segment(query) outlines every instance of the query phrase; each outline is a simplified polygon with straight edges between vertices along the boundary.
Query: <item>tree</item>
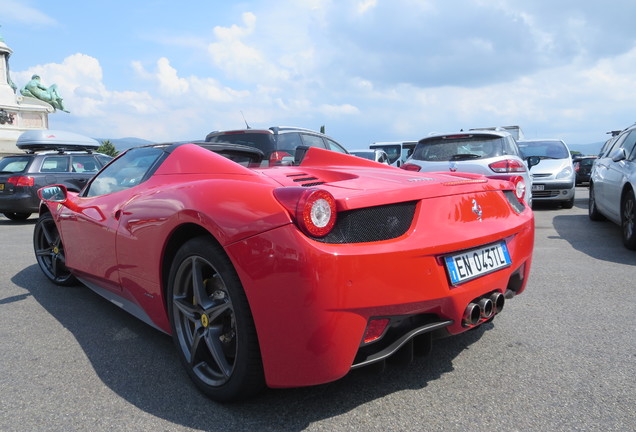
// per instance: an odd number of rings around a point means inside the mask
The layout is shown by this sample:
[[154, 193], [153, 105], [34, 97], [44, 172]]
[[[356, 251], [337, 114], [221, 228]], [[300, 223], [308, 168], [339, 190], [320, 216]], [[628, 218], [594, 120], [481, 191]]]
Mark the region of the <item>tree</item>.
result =
[[103, 140], [101, 146], [96, 150], [100, 153], [101, 153], [114, 157], [116, 157], [119, 153], [116, 149], [113, 143], [109, 140]]

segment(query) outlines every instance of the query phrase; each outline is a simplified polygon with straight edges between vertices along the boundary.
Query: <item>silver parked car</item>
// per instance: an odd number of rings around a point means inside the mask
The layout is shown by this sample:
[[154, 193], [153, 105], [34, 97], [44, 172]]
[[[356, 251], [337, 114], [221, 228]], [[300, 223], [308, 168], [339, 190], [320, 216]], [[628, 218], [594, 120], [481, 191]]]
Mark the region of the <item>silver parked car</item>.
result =
[[[460, 132], [448, 134], [434, 134], [420, 140], [414, 150], [412, 155], [401, 168], [406, 170], [428, 172], [435, 171], [466, 172], [480, 174], [493, 178], [515, 176], [521, 177], [522, 181], [517, 182], [517, 194], [531, 207], [533, 198], [529, 186], [532, 182], [528, 167], [524, 161], [515, 140], [510, 133], [502, 130], [473, 130], [466, 132]], [[537, 158], [533, 158], [528, 165], [539, 162]]]
[[535, 202], [544, 201], [560, 203], [563, 208], [572, 208], [574, 204], [576, 175], [569, 149], [561, 139], [542, 139], [540, 140], [519, 140], [518, 144], [524, 158], [535, 156], [540, 158], [540, 163], [530, 169], [533, 177], [532, 192]]
[[606, 218], [621, 226], [623, 242], [628, 249], [636, 250], [636, 201], [635, 197], [636, 179], [636, 124], [623, 131], [602, 156], [597, 159], [593, 166], [590, 180], [589, 203], [589, 218], [596, 221]]

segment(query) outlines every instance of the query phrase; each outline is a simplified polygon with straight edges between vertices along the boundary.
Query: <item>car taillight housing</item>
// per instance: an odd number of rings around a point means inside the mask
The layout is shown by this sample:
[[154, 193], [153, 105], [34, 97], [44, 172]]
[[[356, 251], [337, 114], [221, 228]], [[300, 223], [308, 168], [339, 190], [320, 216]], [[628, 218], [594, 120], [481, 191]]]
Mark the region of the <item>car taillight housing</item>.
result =
[[405, 164], [403, 164], [400, 168], [408, 171], [419, 172], [421, 169], [421, 167], [415, 164], [407, 163]]
[[10, 183], [17, 187], [27, 187], [34, 186], [35, 182], [33, 177], [25, 176], [16, 176], [8, 178], [7, 183]]
[[333, 228], [336, 221], [336, 205], [335, 198], [327, 191], [320, 189], [296, 187], [280, 188], [274, 190], [274, 196], [288, 211], [301, 231], [307, 235], [313, 237], [325, 237]]
[[272, 152], [269, 158], [270, 165], [277, 164], [275, 163], [279, 163], [286, 157], [293, 157], [288, 152], [282, 151], [275, 151], [273, 152]]
[[526, 172], [526, 168], [524, 164], [518, 160], [510, 159], [506, 159], [489, 164], [490, 169], [496, 173], [507, 173]]
[[514, 188], [513, 190], [516, 197], [519, 201], [525, 200], [526, 190], [527, 190], [525, 181], [523, 177], [518, 175], [516, 176], [499, 176], [495, 178], [500, 179], [507, 180], [514, 184]]

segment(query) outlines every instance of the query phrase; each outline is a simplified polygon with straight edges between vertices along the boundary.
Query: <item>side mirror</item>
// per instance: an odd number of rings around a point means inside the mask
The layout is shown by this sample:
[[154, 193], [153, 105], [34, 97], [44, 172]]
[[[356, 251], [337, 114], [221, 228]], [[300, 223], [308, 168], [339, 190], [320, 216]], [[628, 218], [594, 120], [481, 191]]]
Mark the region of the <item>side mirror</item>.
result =
[[62, 203], [66, 201], [68, 194], [67, 188], [62, 185], [53, 185], [40, 188], [38, 191], [38, 195], [40, 199], [45, 201], [57, 203]]
[[609, 156], [614, 162], [618, 162], [626, 159], [626, 154], [625, 149], [621, 147], [613, 151], [612, 152]]
[[528, 169], [530, 169], [534, 166], [538, 165], [539, 164], [541, 159], [540, 158], [539, 156], [530, 156], [526, 159], [527, 163]]

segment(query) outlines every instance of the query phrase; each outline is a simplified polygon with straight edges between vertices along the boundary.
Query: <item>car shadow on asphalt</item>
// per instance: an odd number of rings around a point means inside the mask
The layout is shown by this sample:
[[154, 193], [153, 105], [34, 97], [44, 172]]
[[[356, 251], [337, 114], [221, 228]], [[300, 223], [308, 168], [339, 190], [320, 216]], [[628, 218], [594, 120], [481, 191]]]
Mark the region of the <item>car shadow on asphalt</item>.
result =
[[35, 217], [31, 217], [28, 219], [20, 221], [15, 221], [7, 219], [3, 217], [4, 218], [0, 218], [0, 226], [4, 225], [9, 226], [16, 226], [31, 225], [35, 225], [38, 219]]
[[289, 389], [268, 389], [252, 399], [234, 404], [218, 404], [205, 397], [195, 388], [182, 367], [170, 337], [148, 326], [83, 286], [61, 287], [52, 284], [41, 273], [36, 264], [22, 270], [12, 278], [12, 282], [28, 291], [40, 305], [73, 335], [97, 375], [106, 386], [131, 404], [152, 415], [173, 423], [199, 430], [209, 430], [217, 425], [225, 425], [227, 430], [244, 430], [249, 429], [291, 431], [305, 430], [311, 423], [341, 415], [367, 403], [404, 390], [425, 388], [429, 383], [454, 370], [453, 363], [456, 357], [479, 339], [494, 324], [488, 323], [460, 335], [435, 341], [432, 353], [405, 364], [390, 361], [382, 372], [364, 368], [353, 371], [338, 381], [317, 386]]

